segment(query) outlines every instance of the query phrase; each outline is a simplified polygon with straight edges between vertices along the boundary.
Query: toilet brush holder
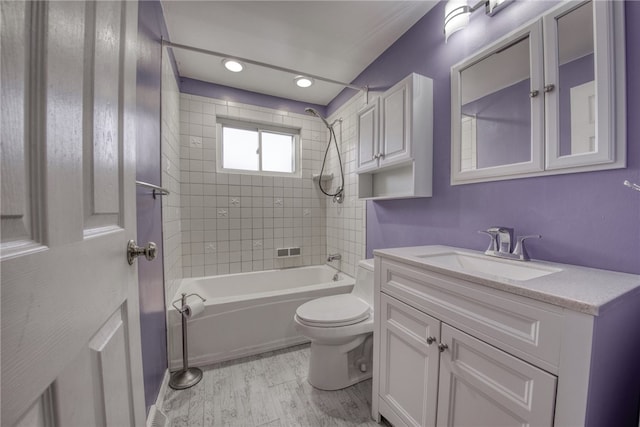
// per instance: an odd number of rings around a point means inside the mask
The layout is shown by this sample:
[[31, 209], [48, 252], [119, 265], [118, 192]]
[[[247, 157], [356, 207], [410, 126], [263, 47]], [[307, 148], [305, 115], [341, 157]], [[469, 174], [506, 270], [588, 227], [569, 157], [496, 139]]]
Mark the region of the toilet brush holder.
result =
[[[202, 302], [206, 301], [204, 298], [197, 294], [190, 294], [182, 293], [182, 298], [171, 303], [180, 314], [182, 323], [182, 338], [183, 360], [183, 368], [180, 370], [172, 374], [168, 385], [173, 389], [180, 390], [189, 388], [197, 384], [202, 379], [203, 373], [201, 369], [188, 366], [188, 346], [187, 323], [188, 317], [190, 314], [190, 308], [187, 303], [187, 298], [191, 296], [196, 296], [202, 300]], [[181, 301], [181, 307], [175, 304]]]

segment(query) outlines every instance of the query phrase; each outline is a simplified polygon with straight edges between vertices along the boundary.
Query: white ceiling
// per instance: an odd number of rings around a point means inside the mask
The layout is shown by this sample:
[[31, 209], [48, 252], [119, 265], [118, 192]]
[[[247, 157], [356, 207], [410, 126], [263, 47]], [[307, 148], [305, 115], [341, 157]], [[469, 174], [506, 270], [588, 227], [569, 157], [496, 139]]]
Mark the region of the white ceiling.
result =
[[[192, 46], [304, 72], [344, 82], [351, 82], [372, 62], [436, 4], [438, 0], [420, 1], [192, 1], [163, 0], [162, 4], [171, 42]], [[242, 73], [232, 73], [224, 69], [220, 58], [174, 48], [180, 76], [290, 99], [324, 105], [328, 104], [344, 87], [317, 81], [311, 88], [300, 89], [293, 82], [293, 75], [248, 64]]]

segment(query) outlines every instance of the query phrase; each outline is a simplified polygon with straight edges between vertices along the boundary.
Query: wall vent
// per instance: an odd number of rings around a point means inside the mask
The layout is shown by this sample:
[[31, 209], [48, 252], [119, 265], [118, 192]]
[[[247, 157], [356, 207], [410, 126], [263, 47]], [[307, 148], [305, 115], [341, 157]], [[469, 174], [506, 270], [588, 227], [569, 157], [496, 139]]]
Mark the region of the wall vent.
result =
[[293, 247], [289, 248], [277, 248], [276, 250], [276, 254], [278, 258], [291, 257], [300, 256], [301, 254], [301, 248], [299, 247]]

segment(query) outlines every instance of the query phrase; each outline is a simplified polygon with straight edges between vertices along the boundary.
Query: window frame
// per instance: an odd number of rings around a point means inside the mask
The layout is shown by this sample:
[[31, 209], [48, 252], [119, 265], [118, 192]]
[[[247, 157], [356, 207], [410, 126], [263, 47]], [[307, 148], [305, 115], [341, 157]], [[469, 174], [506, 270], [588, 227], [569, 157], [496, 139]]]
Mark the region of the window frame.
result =
[[[249, 121], [219, 116], [216, 120], [216, 173], [228, 173], [249, 175], [298, 178], [301, 178], [301, 159], [300, 130], [299, 128], [283, 126], [259, 122]], [[224, 167], [223, 162], [224, 147], [223, 132], [224, 127], [257, 132], [258, 136], [258, 170], [238, 169], [228, 168]], [[291, 158], [293, 172], [288, 172], [266, 171], [262, 170], [262, 132], [291, 136], [293, 153]]]

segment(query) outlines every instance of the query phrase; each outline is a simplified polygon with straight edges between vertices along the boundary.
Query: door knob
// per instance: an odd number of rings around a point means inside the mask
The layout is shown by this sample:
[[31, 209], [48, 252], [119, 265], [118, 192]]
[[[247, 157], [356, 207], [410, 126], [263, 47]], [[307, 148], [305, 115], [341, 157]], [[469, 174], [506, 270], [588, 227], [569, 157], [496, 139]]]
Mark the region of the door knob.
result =
[[144, 247], [137, 246], [135, 240], [129, 240], [127, 244], [127, 260], [130, 266], [132, 265], [135, 259], [140, 255], [144, 255], [146, 259], [150, 261], [156, 258], [157, 252], [157, 246], [154, 242], [150, 242]]

